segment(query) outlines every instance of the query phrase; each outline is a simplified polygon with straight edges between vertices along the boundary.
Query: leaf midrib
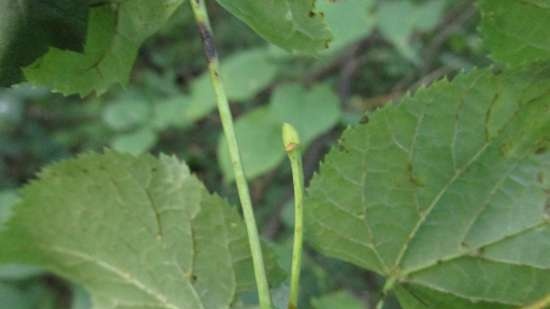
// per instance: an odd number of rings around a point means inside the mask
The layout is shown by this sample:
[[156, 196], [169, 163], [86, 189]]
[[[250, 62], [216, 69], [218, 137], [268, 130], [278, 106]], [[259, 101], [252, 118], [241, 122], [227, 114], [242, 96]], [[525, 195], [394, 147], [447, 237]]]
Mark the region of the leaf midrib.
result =
[[483, 145], [462, 168], [455, 170], [455, 174], [450, 179], [441, 189], [429, 205], [426, 211], [422, 213], [420, 219], [415, 226], [411, 232], [407, 237], [407, 240], [402, 247], [395, 262], [394, 267], [394, 271], [399, 268], [404, 257], [407, 251], [410, 246], [411, 241], [415, 238], [417, 232], [423, 225], [433, 210], [451, 185], [464, 174], [464, 173], [486, 150], [490, 144], [490, 142], [485, 142]]
[[[508, 125], [503, 127], [490, 139], [485, 141], [481, 147], [463, 167], [455, 170], [455, 174], [439, 192], [432, 201], [429, 206], [408, 236], [407, 240], [402, 247], [394, 265], [392, 270], [387, 275], [391, 278], [402, 280], [406, 280], [405, 275], [409, 275], [414, 272], [418, 272], [434, 266], [433, 264], [416, 268], [412, 271], [401, 272], [400, 270], [401, 264], [409, 247], [417, 232], [421, 228], [432, 211], [446, 192], [448, 188], [466, 172], [471, 165], [475, 163], [478, 158], [492, 145], [500, 134], [518, 117], [518, 113], [516, 112], [508, 120]], [[446, 260], [462, 257], [467, 255], [469, 251], [467, 252], [462, 252], [456, 255], [445, 257]], [[478, 248], [482, 248], [491, 244], [495, 244], [508, 238], [508, 236], [513, 236], [516, 234], [512, 234]], [[520, 103], [520, 105], [528, 105], [533, 102], [542, 97], [542, 95], [526, 102]], [[550, 223], [550, 221], [543, 221], [536, 224], [542, 226]], [[518, 233], [521, 234], [523, 230]], [[492, 105], [488, 108], [491, 109]]]

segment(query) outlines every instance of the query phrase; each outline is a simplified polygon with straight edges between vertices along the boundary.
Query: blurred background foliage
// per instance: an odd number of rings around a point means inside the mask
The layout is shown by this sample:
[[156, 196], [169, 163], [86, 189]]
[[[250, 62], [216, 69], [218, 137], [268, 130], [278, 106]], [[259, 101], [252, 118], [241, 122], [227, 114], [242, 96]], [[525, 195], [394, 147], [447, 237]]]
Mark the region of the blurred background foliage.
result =
[[[347, 126], [368, 120], [369, 112], [392, 100], [460, 70], [488, 64], [477, 30], [478, 18], [473, 1], [447, 0], [316, 0], [334, 34], [334, 40], [329, 49], [315, 58], [291, 54], [269, 45], [240, 22], [211, 1], [209, 5], [217, 45], [222, 57], [222, 73], [236, 119], [236, 128], [262, 234], [272, 242], [285, 268], [290, 265], [292, 214], [292, 191], [290, 171], [281, 145], [280, 126], [283, 121], [291, 122], [298, 128], [306, 145], [304, 160], [306, 179], [311, 177], [328, 149]], [[66, 97], [24, 85], [0, 91], [0, 223], [9, 215], [9, 206], [17, 201], [16, 189], [27, 182], [46, 164], [87, 151], [100, 151], [106, 147], [134, 154], [146, 152], [174, 154], [185, 160], [210, 190], [218, 192], [236, 205], [237, 196], [212, 92], [205, 65], [202, 48], [190, 10], [184, 5], [165, 27], [142, 48], [127, 89], [113, 89], [102, 97]], [[375, 275], [346, 264], [322, 257], [306, 249], [301, 303], [303, 309], [346, 308], [350, 309], [371, 308], [379, 296], [381, 280]], [[41, 270], [18, 265], [0, 268], [0, 309], [89, 309], [90, 304], [85, 291]], [[243, 303], [253, 301], [250, 295], [243, 295]], [[390, 302], [385, 308], [399, 308]]]

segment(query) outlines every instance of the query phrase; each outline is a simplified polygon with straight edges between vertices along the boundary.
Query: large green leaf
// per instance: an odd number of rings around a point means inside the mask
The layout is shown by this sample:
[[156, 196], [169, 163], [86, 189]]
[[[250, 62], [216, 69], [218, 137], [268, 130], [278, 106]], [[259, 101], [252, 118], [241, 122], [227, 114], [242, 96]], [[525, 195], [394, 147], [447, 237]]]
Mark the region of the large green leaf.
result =
[[87, 37], [83, 53], [76, 52], [55, 48], [51, 48], [48, 53], [23, 70], [27, 80], [36, 85], [43, 85], [66, 95], [73, 94], [88, 95], [92, 93], [102, 94], [111, 86], [118, 84], [126, 85], [139, 48], [143, 41], [158, 30], [182, 2], [182, 0], [131, 0], [110, 2], [94, 6], [90, 11]]
[[550, 60], [550, 0], [480, 0], [479, 6], [482, 14], [482, 32], [484, 36], [485, 42], [491, 52], [491, 56], [497, 61], [513, 65], [521, 64], [539, 60]]
[[391, 287], [393, 283], [405, 308], [487, 308], [498, 309], [528, 304], [550, 294], [550, 212], [548, 207], [550, 183], [545, 180], [550, 170], [550, 68], [542, 66], [497, 74], [487, 70], [478, 70], [459, 75], [453, 82], [441, 81], [374, 113], [367, 124], [360, 125], [346, 131], [340, 143], [325, 159], [319, 174], [312, 181], [306, 204], [307, 239], [322, 252], [386, 276]]
[[314, 54], [324, 49], [328, 48], [331, 38], [330, 32], [323, 20], [323, 14], [315, 10], [314, 4], [315, 0], [264, 0], [260, 1], [254, 0], [217, 0], [223, 7], [247, 24], [260, 35], [267, 40], [287, 50]]
[[74, 281], [88, 290], [91, 294], [95, 308], [182, 309], [216, 309], [229, 308], [237, 293], [255, 286], [250, 255], [244, 224], [236, 212], [220, 198], [209, 193], [197, 179], [190, 174], [187, 167], [173, 158], [164, 156], [159, 159], [146, 155], [137, 157], [109, 152], [103, 155], [87, 154], [75, 159], [59, 163], [44, 170], [39, 178], [23, 189], [22, 202], [18, 204], [5, 232], [0, 235], [0, 262], [18, 262], [38, 265]]
[[82, 0], [22, 0], [18, 1], [0, 0], [0, 86], [7, 86], [22, 81], [21, 68], [30, 64], [46, 52], [50, 46], [78, 51], [83, 49], [87, 21], [88, 1]]

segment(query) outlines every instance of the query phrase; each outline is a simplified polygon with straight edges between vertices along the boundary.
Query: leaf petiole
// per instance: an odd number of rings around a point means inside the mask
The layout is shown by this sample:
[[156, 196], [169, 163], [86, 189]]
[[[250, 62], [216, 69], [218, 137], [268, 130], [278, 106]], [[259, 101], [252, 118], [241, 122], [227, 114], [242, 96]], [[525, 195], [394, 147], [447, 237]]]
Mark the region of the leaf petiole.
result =
[[304, 180], [301, 153], [301, 148], [299, 136], [296, 130], [292, 125], [285, 123], [282, 128], [283, 142], [284, 148], [287, 153], [291, 166], [294, 190], [294, 216], [295, 220], [294, 225], [294, 240], [292, 257], [291, 276], [291, 282], [288, 309], [296, 309], [299, 295], [299, 289], [300, 275], [302, 264], [303, 236], [303, 202]]

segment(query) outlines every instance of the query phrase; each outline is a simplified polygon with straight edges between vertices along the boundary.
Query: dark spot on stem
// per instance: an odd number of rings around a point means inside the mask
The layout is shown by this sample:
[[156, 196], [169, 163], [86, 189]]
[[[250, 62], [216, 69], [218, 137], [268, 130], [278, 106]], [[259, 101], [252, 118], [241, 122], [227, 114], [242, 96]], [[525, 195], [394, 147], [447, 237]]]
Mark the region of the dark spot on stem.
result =
[[208, 62], [212, 62], [217, 56], [217, 54], [212, 35], [208, 26], [203, 22], [199, 22], [198, 25], [199, 30], [201, 38], [203, 42], [205, 52]]
[[312, 18], [316, 16], [316, 13], [314, 11], [310, 11], [309, 13], [309, 17], [311, 17]]

